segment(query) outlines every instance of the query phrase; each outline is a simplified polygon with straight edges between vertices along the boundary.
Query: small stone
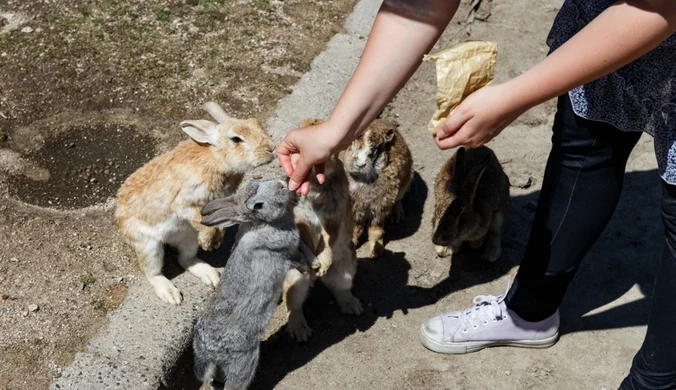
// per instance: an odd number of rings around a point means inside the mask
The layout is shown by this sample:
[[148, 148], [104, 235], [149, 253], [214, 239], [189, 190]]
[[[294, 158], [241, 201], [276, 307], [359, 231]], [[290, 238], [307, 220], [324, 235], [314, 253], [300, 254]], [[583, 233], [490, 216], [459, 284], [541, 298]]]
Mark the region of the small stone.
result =
[[80, 283], [79, 288], [80, 290], [84, 290], [86, 286], [86, 284], [84, 283]]
[[10, 262], [17, 262], [19, 261], [18, 258], [14, 257], [12, 257], [11, 259], [10, 257]]
[[25, 311], [21, 313], [22, 317], [27, 317], [29, 313], [27, 312], [29, 311]]
[[6, 54], [8, 53], [4, 52], [0, 54], [0, 57], [5, 57], [8, 55]]
[[32, 27], [27, 26], [21, 29], [22, 34], [23, 33], [32, 33], [34, 31]]
[[9, 299], [9, 295], [5, 294], [2, 294], [1, 298], [4, 302], [4, 300], [8, 300]]
[[531, 176], [527, 175], [521, 175], [514, 181], [513, 186], [520, 188], [524, 188], [522, 189], [529, 188], [532, 184], [532, 180]]
[[68, 146], [70, 148], [74, 148], [76, 146], [75, 142], [71, 142]]
[[510, 376], [511, 375], [511, 371], [510, 370], [506, 370], [508, 371], [505, 371], [505, 375]]
[[124, 278], [122, 277], [118, 277], [117, 280], [118, 283], [122, 283], [124, 282]]
[[32, 304], [28, 305], [28, 310], [31, 312], [37, 312], [39, 310], [39, 306], [36, 304]]
[[92, 178], [88, 181], [91, 183], [96, 183], [97, 181], [97, 179], [96, 178]]

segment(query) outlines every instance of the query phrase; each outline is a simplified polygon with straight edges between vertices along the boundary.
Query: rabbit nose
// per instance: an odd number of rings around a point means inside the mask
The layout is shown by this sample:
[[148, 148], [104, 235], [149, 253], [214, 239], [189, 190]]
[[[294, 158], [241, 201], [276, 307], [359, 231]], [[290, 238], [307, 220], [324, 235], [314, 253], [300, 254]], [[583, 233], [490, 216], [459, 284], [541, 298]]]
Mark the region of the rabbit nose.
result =
[[355, 164], [357, 165], [356, 166], [361, 169], [362, 168], [363, 168], [366, 166], [366, 162], [359, 162]]

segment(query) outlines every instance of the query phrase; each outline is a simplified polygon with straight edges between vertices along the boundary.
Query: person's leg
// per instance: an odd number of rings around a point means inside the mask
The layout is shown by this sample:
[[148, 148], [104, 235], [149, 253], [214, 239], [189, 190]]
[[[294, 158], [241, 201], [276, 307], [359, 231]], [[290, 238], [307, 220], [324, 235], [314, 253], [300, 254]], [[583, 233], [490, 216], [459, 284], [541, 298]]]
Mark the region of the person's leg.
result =
[[543, 184], [527, 248], [515, 282], [506, 297], [484, 296], [473, 308], [432, 318], [421, 326], [421, 340], [429, 349], [444, 353], [465, 353], [493, 345], [513, 345], [537, 347], [548, 347], [557, 341], [559, 324], [558, 309], [564, 294], [582, 259], [606, 226], [616, 206], [621, 191], [627, 159], [642, 133], [623, 132], [607, 124], [586, 120], [575, 115], [568, 94], [559, 98], [553, 129], [552, 147], [545, 172]]
[[614, 212], [622, 187], [626, 162], [641, 133], [620, 131], [608, 124], [586, 120], [574, 115], [569, 98], [565, 96], [559, 99], [557, 116], [553, 127], [552, 148], [545, 171], [543, 184], [527, 247], [515, 281], [506, 298], [507, 307], [515, 312], [525, 321], [540, 321], [552, 315], [557, 311], [568, 285], [572, 280], [582, 259], [603, 231]]
[[676, 308], [674, 304], [676, 296], [676, 186], [663, 183], [662, 215], [665, 231], [666, 241], [653, 292], [650, 314], [647, 331], [643, 345], [634, 358], [632, 367], [629, 374], [620, 387], [621, 390], [657, 390], [676, 389], [676, 333], [675, 329], [676, 317]]

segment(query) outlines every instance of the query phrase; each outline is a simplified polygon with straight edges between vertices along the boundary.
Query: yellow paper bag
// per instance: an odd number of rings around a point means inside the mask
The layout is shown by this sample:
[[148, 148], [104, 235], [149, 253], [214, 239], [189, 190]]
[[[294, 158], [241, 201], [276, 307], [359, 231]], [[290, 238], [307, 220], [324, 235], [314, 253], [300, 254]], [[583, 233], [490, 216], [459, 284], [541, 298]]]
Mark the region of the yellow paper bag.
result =
[[423, 61], [435, 61], [437, 78], [437, 109], [428, 125], [428, 130], [432, 135], [436, 135], [437, 129], [445, 119], [449, 117], [461, 102], [473, 92], [489, 84], [493, 80], [497, 53], [497, 43], [482, 41], [467, 41], [438, 53], [424, 56]]

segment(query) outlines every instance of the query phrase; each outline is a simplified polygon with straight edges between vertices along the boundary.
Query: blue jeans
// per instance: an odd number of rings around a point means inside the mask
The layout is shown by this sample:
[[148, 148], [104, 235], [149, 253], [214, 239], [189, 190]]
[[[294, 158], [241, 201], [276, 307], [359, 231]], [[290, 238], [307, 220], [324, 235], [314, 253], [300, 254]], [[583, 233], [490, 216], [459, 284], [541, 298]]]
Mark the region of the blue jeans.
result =
[[[608, 124], [584, 119], [575, 115], [568, 94], [560, 96], [553, 128], [552, 146], [528, 244], [517, 276], [506, 298], [507, 306], [527, 321], [539, 321], [552, 315], [557, 309], [583, 258], [605, 228], [615, 209], [621, 192], [627, 159], [640, 137], [641, 132], [623, 132]], [[676, 389], [676, 308], [671, 304], [676, 298], [676, 187], [663, 182], [662, 211], [666, 242], [654, 290], [647, 333], [644, 343], [634, 359], [631, 371], [621, 386], [621, 390]]]

